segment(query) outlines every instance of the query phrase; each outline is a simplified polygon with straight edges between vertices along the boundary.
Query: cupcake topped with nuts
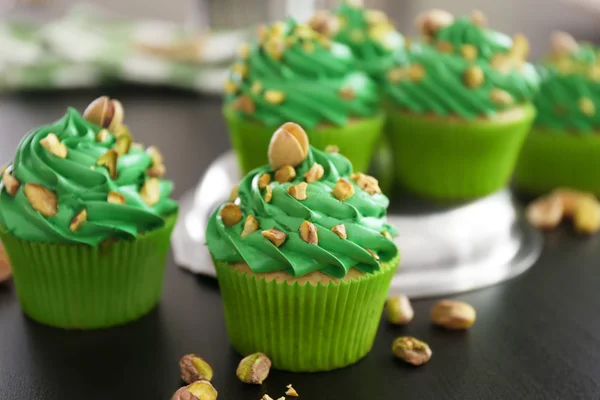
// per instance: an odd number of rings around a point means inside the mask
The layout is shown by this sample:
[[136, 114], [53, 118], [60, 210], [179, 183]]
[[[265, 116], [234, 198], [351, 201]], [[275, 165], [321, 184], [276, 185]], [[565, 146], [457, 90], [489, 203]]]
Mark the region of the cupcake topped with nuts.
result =
[[339, 126], [346, 124], [353, 117], [370, 117], [380, 112], [376, 85], [367, 75], [357, 70], [356, 60], [347, 46], [333, 42], [327, 37], [317, 32], [308, 25], [289, 20], [273, 24], [269, 27], [263, 26], [259, 29], [258, 42], [250, 46], [245, 46], [240, 50], [239, 59], [231, 68], [231, 75], [225, 86], [226, 95], [226, 107], [230, 106], [236, 113], [246, 119], [258, 122], [269, 127], [276, 127], [287, 121], [295, 121], [310, 129], [320, 124]]
[[293, 277], [300, 277], [317, 271], [334, 278], [344, 278], [352, 267], [363, 273], [376, 272], [380, 267], [380, 262], [386, 262], [398, 257], [398, 251], [391, 238], [395, 231], [386, 221], [386, 209], [389, 203], [388, 198], [382, 194], [376, 179], [361, 173], [355, 174], [349, 161], [333, 148], [321, 152], [310, 146], [305, 131], [297, 124], [288, 122], [281, 126], [272, 137], [268, 153], [269, 165], [255, 169], [243, 178], [230, 200], [214, 212], [207, 227], [207, 244], [214, 259], [231, 263], [245, 263], [254, 274], [282, 271]]
[[361, 1], [353, 0], [345, 0], [331, 13], [326, 10], [318, 11], [310, 21], [310, 25], [317, 31], [350, 48], [357, 59], [360, 68], [376, 80], [382, 79], [386, 71], [393, 66], [396, 53], [403, 51], [404, 41], [384, 12], [364, 8]]
[[146, 149], [135, 143], [123, 120], [124, 112], [121, 103], [104, 96], [91, 103], [82, 116], [74, 109], [70, 108], [61, 120], [35, 129], [20, 142], [13, 162], [3, 171], [0, 189], [0, 227], [10, 234], [27, 241], [68, 244], [83, 244], [95, 246], [108, 239], [136, 238], [140, 234], [163, 227], [165, 218], [177, 213], [177, 203], [169, 197], [173, 189], [173, 183], [163, 179], [165, 169], [160, 151], [153, 147]]
[[412, 113], [431, 114], [440, 117], [454, 116], [464, 119], [489, 118], [503, 111], [523, 105], [532, 99], [538, 87], [538, 77], [534, 67], [525, 61], [529, 51], [527, 39], [521, 35], [510, 37], [487, 28], [485, 16], [480, 12], [474, 12], [469, 16], [456, 19], [449, 13], [439, 10], [431, 10], [418, 17], [417, 24], [422, 36], [422, 43], [410, 47], [407, 56], [407, 60], [388, 72], [384, 90], [390, 103]]
[[537, 118], [535, 122], [536, 126], [557, 131], [573, 132], [581, 134], [591, 133], [600, 127], [600, 116], [597, 112], [600, 101], [600, 83], [599, 48], [589, 43], [579, 43], [569, 34], [562, 32], [554, 32], [551, 41], [551, 52], [546, 62], [539, 69], [542, 80], [539, 94], [535, 97], [534, 102], [538, 112]]

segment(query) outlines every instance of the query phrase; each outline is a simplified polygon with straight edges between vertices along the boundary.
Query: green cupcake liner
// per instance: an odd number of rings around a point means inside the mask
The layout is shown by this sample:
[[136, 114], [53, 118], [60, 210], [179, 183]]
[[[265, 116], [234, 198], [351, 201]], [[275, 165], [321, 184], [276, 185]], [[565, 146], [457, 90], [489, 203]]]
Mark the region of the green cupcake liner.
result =
[[592, 134], [586, 136], [534, 128], [526, 139], [515, 172], [515, 185], [521, 189], [532, 194], [541, 194], [552, 190], [558, 187], [566, 187], [594, 193], [600, 196], [600, 181], [596, 175], [600, 168], [600, 135]]
[[95, 247], [84, 245], [69, 245], [26, 241], [0, 230], [0, 238], [10, 259], [16, 291], [23, 311], [34, 320], [50, 326], [72, 329], [90, 329], [110, 327], [135, 320], [149, 312], [158, 302], [161, 295], [166, 256], [169, 248], [170, 236], [175, 224], [176, 216], [166, 218], [165, 226], [134, 239], [111, 242]]
[[366, 355], [372, 347], [391, 280], [399, 262], [399, 258], [383, 265], [379, 271], [356, 280], [332, 282], [316, 285], [270, 281], [241, 273], [225, 262], [215, 261], [216, 269], [224, 306], [226, 322], [230, 340], [234, 348], [244, 356], [257, 352], [262, 352], [268, 355], [276, 369], [298, 372], [326, 371], [351, 365]]
[[[316, 128], [312, 130], [306, 129], [311, 145], [318, 149], [323, 150], [329, 145], [338, 145], [340, 153], [347, 157], [352, 163], [355, 171], [364, 172], [368, 170], [376, 144], [382, 132], [386, 116], [383, 113], [377, 116], [353, 121], [342, 127], [329, 126]], [[227, 105], [223, 110], [227, 123], [232, 146], [236, 152], [241, 169], [243, 174], [268, 163], [267, 153], [270, 140], [277, 127], [270, 127], [242, 118]]]
[[508, 121], [494, 121], [478, 120], [470, 121], [433, 119], [427, 116], [411, 115], [390, 107], [388, 118], [388, 133], [392, 142], [397, 178], [400, 184], [410, 191], [427, 198], [444, 201], [467, 200], [484, 196], [495, 192], [508, 184], [514, 169], [520, 150], [536, 114], [534, 107], [530, 104], [523, 106], [524, 114], [521, 119]]

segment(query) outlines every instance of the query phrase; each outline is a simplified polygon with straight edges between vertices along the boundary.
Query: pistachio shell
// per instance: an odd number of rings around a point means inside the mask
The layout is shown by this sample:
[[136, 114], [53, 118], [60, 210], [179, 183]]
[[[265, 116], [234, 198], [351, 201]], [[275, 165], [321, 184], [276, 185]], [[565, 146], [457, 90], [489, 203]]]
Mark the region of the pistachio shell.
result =
[[309, 144], [308, 137], [304, 129], [297, 124], [289, 122], [282, 125], [273, 135], [270, 142], [268, 152], [269, 161], [273, 169], [277, 169], [284, 165], [290, 165], [294, 167], [302, 163], [308, 154]]

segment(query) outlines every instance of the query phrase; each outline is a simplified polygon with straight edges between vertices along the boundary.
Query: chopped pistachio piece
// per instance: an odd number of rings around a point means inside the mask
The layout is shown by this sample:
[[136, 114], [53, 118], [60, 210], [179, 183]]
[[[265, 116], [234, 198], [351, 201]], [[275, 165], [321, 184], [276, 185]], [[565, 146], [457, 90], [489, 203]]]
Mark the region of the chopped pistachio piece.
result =
[[270, 228], [272, 229], [262, 231], [262, 236], [266, 238], [270, 241], [277, 247], [279, 247], [286, 241], [287, 237], [285, 233], [281, 231], [274, 228]]
[[240, 222], [243, 216], [242, 213], [241, 208], [237, 205], [233, 203], [227, 203], [221, 208], [220, 215], [224, 224], [230, 227]]

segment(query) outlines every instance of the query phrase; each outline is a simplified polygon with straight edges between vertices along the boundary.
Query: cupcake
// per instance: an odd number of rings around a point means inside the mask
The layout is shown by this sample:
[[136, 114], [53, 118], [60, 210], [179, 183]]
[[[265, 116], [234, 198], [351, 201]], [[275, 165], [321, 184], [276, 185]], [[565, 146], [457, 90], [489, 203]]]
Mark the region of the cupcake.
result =
[[295, 121], [305, 127], [312, 144], [319, 149], [324, 149], [329, 145], [336, 145], [353, 163], [357, 170], [364, 171], [368, 168], [374, 148], [383, 127], [384, 115], [381, 109], [375, 82], [357, 68], [356, 60], [348, 47], [331, 41], [305, 24], [299, 24], [289, 19], [260, 29], [258, 43], [242, 49], [239, 60], [232, 66], [230, 79], [226, 83], [226, 95], [224, 109], [232, 144], [237, 154], [240, 166], [244, 173], [265, 164], [268, 145], [273, 131], [288, 120]]
[[545, 63], [539, 68], [541, 77], [541, 88], [534, 100], [538, 113], [534, 126], [526, 140], [515, 173], [515, 183], [519, 188], [532, 194], [539, 194], [563, 186], [590, 192], [600, 195], [600, 184], [594, 174], [600, 167], [600, 114], [596, 111], [600, 105], [600, 66], [599, 48], [591, 44], [579, 44], [567, 33], [555, 33], [552, 42], [552, 52]]
[[169, 198], [173, 188], [173, 183], [162, 179], [165, 169], [160, 153], [155, 148], [143, 149], [134, 142], [126, 126], [122, 124], [123, 108], [118, 101], [103, 96], [90, 104], [83, 117], [74, 109], [69, 109], [63, 118], [56, 122], [33, 130], [21, 141], [13, 161], [3, 172], [0, 188], [0, 236], [11, 263], [16, 288], [22, 309], [32, 319], [48, 325], [65, 328], [86, 329], [107, 327], [135, 320], [151, 310], [157, 303], [161, 293], [165, 260], [178, 209], [177, 203]]
[[524, 61], [528, 52], [528, 41], [519, 34], [512, 39], [505, 35], [486, 28], [484, 16], [479, 12], [455, 20], [451, 14], [438, 10], [433, 10], [422, 15], [417, 21], [424, 40], [419, 44], [411, 45], [405, 60], [389, 71], [384, 87], [391, 139], [395, 155], [396, 173], [401, 185], [413, 192], [434, 200], [466, 200], [488, 195], [506, 186], [514, 169], [520, 149], [535, 117], [535, 110], [531, 103], [538, 87], [539, 78], [533, 66]]
[[404, 40], [384, 13], [378, 10], [366, 9], [359, 2], [346, 0], [341, 2], [339, 6], [331, 13], [325, 10], [318, 11], [311, 20], [310, 24], [316, 31], [327, 36], [340, 43], [347, 45], [352, 51], [358, 62], [358, 67], [378, 82], [384, 80], [386, 72], [393, 66], [398, 52], [403, 52], [404, 46]]
[[323, 152], [311, 146], [303, 129], [295, 123], [286, 123], [274, 133], [268, 151], [270, 164], [257, 168], [243, 178], [238, 187], [236, 198], [220, 206], [209, 219], [206, 235], [208, 248], [214, 260], [222, 296], [229, 338], [234, 348], [243, 355], [262, 352], [269, 356], [275, 368], [292, 371], [326, 371], [355, 363], [369, 352], [372, 346], [389, 286], [399, 262], [399, 253], [391, 238], [395, 231], [386, 221], [387, 196], [382, 195], [376, 179], [361, 173], [353, 173], [351, 163], [339, 153]]

